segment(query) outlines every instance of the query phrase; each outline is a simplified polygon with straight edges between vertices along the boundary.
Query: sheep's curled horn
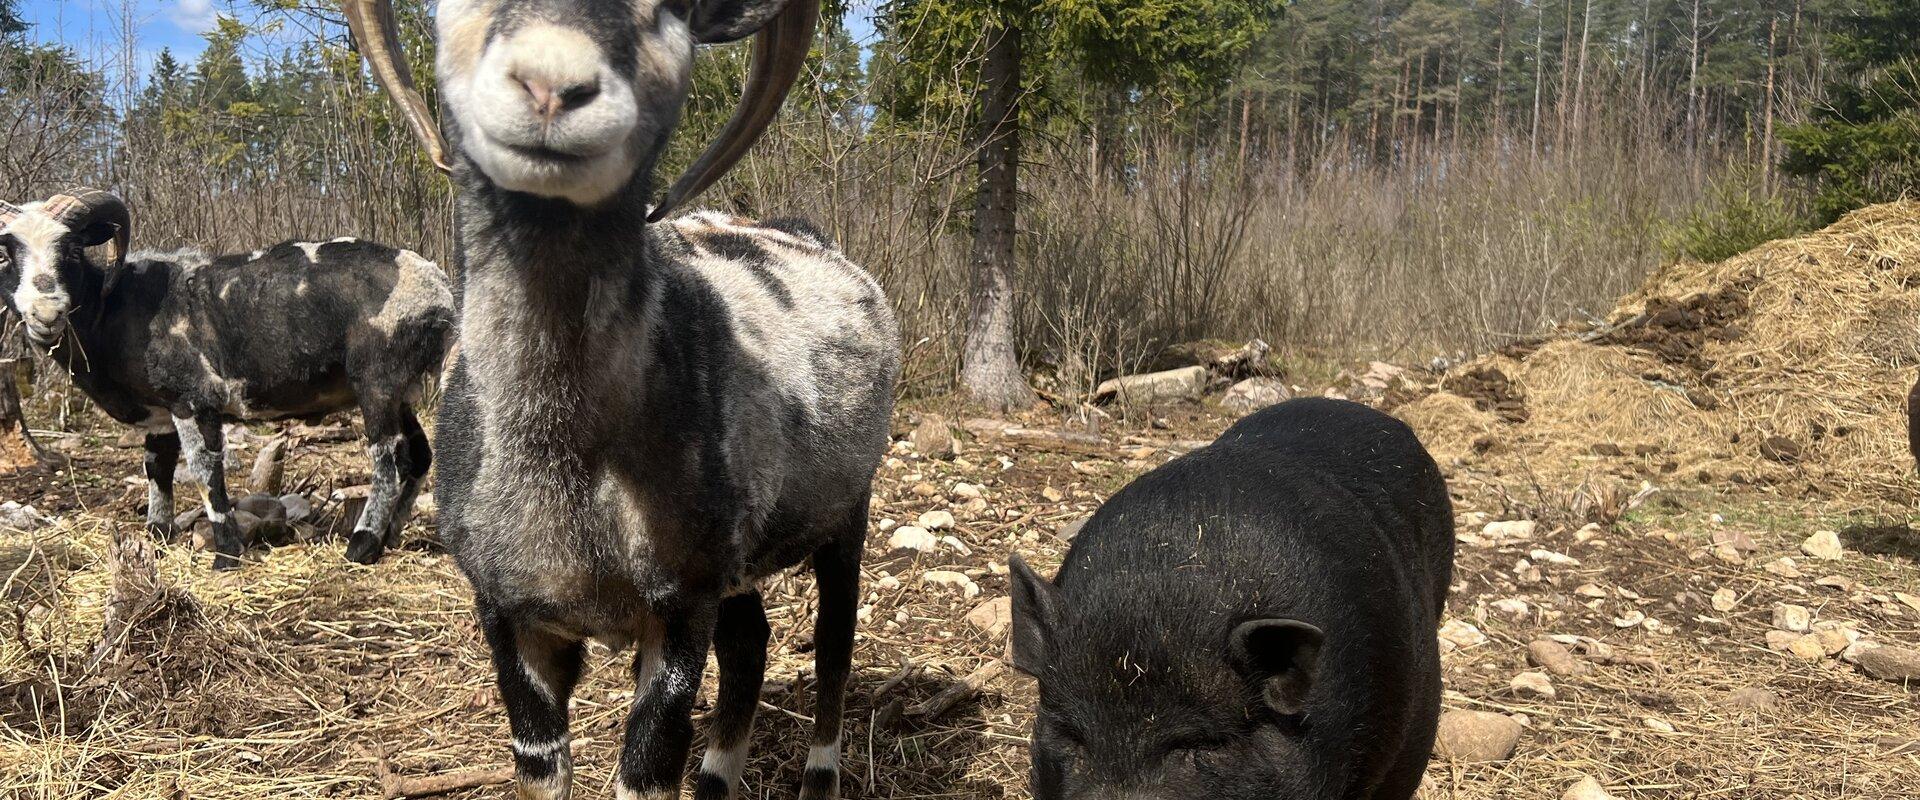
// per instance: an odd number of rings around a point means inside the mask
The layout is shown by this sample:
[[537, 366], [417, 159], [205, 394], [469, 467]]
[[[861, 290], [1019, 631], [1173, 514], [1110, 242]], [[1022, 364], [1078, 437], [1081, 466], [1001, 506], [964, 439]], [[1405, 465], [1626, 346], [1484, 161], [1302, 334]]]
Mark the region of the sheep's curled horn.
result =
[[76, 188], [53, 196], [41, 208], [42, 212], [74, 231], [80, 231], [102, 224], [112, 225], [113, 231], [109, 244], [111, 264], [106, 271], [101, 293], [103, 298], [110, 294], [124, 268], [129, 246], [131, 221], [129, 208], [120, 197], [112, 193], [96, 189]]
[[[753, 37], [751, 67], [737, 108], [716, 139], [674, 183], [661, 203], [650, 212], [648, 221], [658, 221], [679, 206], [696, 197], [735, 165], [764, 131], [782, 105], [805, 64], [818, 20], [821, 0], [791, 0]], [[417, 91], [399, 41], [390, 0], [341, 0], [351, 34], [378, 82], [399, 104], [410, 127], [437, 168], [450, 173], [446, 144], [423, 97]]]

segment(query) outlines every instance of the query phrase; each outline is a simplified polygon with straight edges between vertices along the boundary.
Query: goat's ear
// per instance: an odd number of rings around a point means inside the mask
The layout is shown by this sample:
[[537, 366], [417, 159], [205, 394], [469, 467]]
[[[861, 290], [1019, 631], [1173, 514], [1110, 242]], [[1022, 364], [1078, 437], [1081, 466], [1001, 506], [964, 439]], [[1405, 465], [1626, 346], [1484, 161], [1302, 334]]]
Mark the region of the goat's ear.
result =
[[117, 223], [109, 222], [99, 222], [82, 229], [77, 236], [79, 242], [85, 247], [93, 247], [108, 243], [114, 239], [120, 231], [120, 227]]
[[1242, 623], [1233, 630], [1228, 640], [1228, 651], [1235, 667], [1243, 676], [1258, 687], [1263, 702], [1275, 712], [1284, 715], [1296, 715], [1302, 712], [1317, 676], [1324, 635], [1321, 629], [1307, 623], [1288, 619], [1257, 619]]
[[691, 15], [687, 25], [695, 41], [702, 44], [716, 44], [734, 41], [749, 36], [763, 27], [786, 6], [789, 0], [692, 0]]
[[1010, 557], [1011, 593], [1011, 647], [1014, 667], [1038, 678], [1049, 663], [1056, 628], [1059, 623], [1062, 604], [1058, 588], [1034, 572], [1018, 554]]

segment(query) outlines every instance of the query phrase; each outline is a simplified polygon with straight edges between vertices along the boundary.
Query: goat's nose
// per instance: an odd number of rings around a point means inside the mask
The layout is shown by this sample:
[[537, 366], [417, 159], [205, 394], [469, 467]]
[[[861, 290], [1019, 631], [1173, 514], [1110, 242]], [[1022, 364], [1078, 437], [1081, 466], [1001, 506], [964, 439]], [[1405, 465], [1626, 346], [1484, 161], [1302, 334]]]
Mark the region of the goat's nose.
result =
[[601, 91], [597, 77], [560, 86], [545, 77], [521, 77], [519, 81], [527, 94], [534, 111], [545, 120], [551, 121], [563, 114], [577, 109], [591, 102]]

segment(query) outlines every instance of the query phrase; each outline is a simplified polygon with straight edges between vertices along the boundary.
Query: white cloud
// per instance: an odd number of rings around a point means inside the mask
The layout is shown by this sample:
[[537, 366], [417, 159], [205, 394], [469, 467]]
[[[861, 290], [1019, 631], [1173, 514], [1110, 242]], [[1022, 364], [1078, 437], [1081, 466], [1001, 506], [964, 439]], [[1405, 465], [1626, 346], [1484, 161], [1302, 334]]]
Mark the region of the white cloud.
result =
[[167, 9], [167, 15], [175, 25], [187, 32], [197, 34], [213, 29], [217, 15], [213, 5], [213, 0], [177, 0]]

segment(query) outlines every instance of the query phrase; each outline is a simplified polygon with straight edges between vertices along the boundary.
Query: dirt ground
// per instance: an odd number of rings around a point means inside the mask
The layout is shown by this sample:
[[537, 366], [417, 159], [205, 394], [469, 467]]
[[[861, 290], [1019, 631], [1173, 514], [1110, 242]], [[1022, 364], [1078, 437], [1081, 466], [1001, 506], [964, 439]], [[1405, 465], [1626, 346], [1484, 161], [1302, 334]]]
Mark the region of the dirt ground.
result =
[[[1872, 679], [1840, 657], [1803, 658], [1767, 648], [1776, 603], [1792, 603], [1878, 642], [1920, 646], [1920, 562], [1920, 536], [1908, 530], [1906, 508], [1804, 503], [1772, 493], [1614, 486], [1601, 456], [1587, 488], [1535, 486], [1523, 476], [1450, 464], [1462, 535], [1452, 602], [1446, 707], [1516, 714], [1526, 725], [1514, 756], [1498, 763], [1432, 762], [1425, 798], [1555, 798], [1586, 774], [1620, 798], [1900, 798], [1920, 795], [1920, 688]], [[184, 544], [162, 550], [161, 575], [198, 603], [143, 622], [120, 663], [88, 671], [108, 583], [104, 556], [114, 528], [137, 531], [144, 503], [137, 448], [115, 447], [116, 430], [49, 437], [73, 460], [57, 474], [0, 480], [0, 498], [29, 503], [59, 521], [34, 531], [0, 531], [0, 798], [381, 797], [380, 775], [422, 776], [507, 766], [506, 727], [464, 581], [433, 541], [430, 519], [411, 526], [407, 546], [371, 568], [346, 563], [337, 538], [255, 551], [246, 570], [220, 575]], [[1218, 433], [1231, 419], [1214, 407], [1187, 404], [1104, 424], [1099, 445], [1069, 452], [964, 436], [957, 458], [925, 459], [903, 440], [924, 409], [902, 412], [894, 455], [879, 475], [847, 736], [848, 796], [880, 798], [1025, 798], [1025, 741], [1034, 694], [1031, 680], [1007, 669], [940, 714], [920, 706], [1004, 654], [1004, 633], [968, 622], [968, 612], [1006, 596], [1006, 554], [1018, 551], [1049, 573], [1067, 549], [1058, 534], [1129, 479]], [[810, 576], [781, 578], [766, 594], [776, 634], [745, 796], [789, 799], [799, 776], [810, 709]], [[609, 797], [619, 727], [630, 697], [625, 655], [596, 651], [574, 704], [578, 796]], [[319, 495], [366, 480], [359, 448], [349, 440], [296, 445], [287, 470], [293, 485]], [[1554, 698], [1520, 694], [1509, 683], [1528, 667], [1527, 644], [1551, 635], [1571, 644], [1580, 674], [1551, 677]], [[889, 553], [882, 520], [910, 524], [943, 509], [957, 519], [940, 548], [919, 557]], [[1847, 549], [1840, 561], [1813, 561], [1797, 548], [1816, 529], [1838, 530]], [[1528, 540], [1487, 540], [1485, 523], [1527, 517], [1538, 521]], [[979, 592], [927, 583], [931, 570], [966, 574]], [[1771, 708], [1732, 699], [1753, 686], [1772, 693]], [[263, 440], [245, 436], [233, 461], [243, 467]], [[502, 797], [508, 790], [494, 785], [451, 797]], [[1717, 611], [1712, 597], [1731, 589], [1733, 606]]]

